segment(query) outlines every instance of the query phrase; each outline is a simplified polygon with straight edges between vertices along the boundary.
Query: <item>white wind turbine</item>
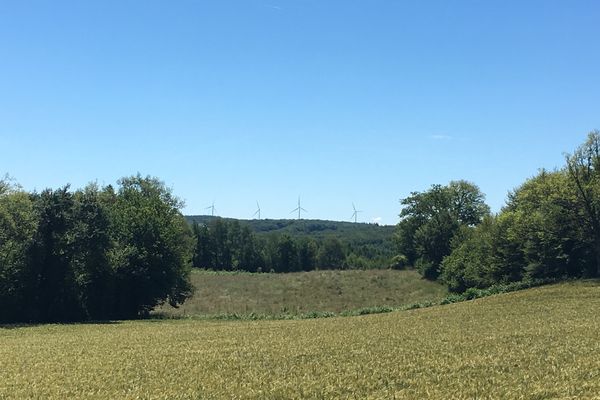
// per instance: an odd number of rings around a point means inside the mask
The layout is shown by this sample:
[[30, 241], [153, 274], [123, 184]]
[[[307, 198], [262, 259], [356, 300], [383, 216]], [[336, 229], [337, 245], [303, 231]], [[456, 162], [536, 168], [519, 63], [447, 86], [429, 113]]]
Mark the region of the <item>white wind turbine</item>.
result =
[[257, 203], [257, 209], [255, 213], [254, 213], [252, 217], [256, 216], [257, 214], [258, 216], [259, 221], [261, 218], [261, 211], [260, 206], [257, 200], [256, 205]]
[[216, 202], [213, 201], [211, 206], [204, 208], [208, 210], [209, 208], [211, 211], [211, 216], [214, 216], [215, 212], [216, 208], [215, 210], [215, 206], [214, 203]]
[[361, 210], [357, 210], [353, 202], [352, 205], [354, 211], [352, 215], [351, 219], [353, 218], [355, 223], [357, 223], [357, 219], [358, 213], [364, 212]]
[[301, 211], [308, 212], [307, 210], [301, 207], [300, 196], [298, 198], [298, 207], [290, 212], [291, 213], [298, 212], [298, 219], [301, 219]]

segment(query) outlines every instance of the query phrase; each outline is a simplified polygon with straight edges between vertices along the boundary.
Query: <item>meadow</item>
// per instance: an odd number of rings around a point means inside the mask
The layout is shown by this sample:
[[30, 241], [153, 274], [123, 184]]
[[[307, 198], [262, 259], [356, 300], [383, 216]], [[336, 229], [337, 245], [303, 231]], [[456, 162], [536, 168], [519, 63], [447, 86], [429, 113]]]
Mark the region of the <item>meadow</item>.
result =
[[247, 315], [251, 313], [262, 315], [294, 315], [312, 312], [331, 312], [336, 313], [370, 307], [385, 306], [393, 307], [430, 300], [435, 301], [440, 300], [447, 295], [447, 289], [441, 284], [425, 280], [414, 270], [400, 271], [386, 269], [384, 270], [331, 270], [277, 274], [234, 272], [219, 272], [196, 270], [192, 271], [191, 280], [197, 292], [179, 308], [175, 309], [167, 305], [159, 308], [157, 312], [167, 316], [210, 316], [228, 314]]
[[277, 321], [201, 321], [192, 319], [132, 321], [98, 324], [15, 326], [0, 328], [0, 398], [33, 398], [56, 399], [72, 398], [169, 399], [272, 399], [291, 398], [414, 399], [418, 398], [453, 399], [587, 399], [598, 398], [600, 391], [600, 281], [585, 281], [542, 287], [465, 302], [414, 310], [356, 317]]

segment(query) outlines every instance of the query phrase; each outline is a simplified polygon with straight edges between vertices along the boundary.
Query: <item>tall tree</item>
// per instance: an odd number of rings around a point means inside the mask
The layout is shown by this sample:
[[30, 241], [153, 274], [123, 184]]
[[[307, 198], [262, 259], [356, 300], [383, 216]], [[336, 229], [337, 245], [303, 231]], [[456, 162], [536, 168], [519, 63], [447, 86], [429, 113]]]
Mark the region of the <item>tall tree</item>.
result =
[[96, 320], [110, 318], [114, 296], [114, 278], [109, 254], [114, 244], [111, 236], [112, 228], [109, 208], [114, 198], [114, 193], [111, 187], [101, 191], [96, 184], [90, 184], [85, 189], [78, 191], [74, 194], [73, 224], [70, 235], [74, 253], [71, 260], [76, 282], [79, 300], [86, 318]]
[[329, 237], [324, 240], [318, 253], [317, 259], [318, 267], [324, 269], [340, 269], [344, 267], [344, 262], [346, 257], [344, 249], [342, 244], [340, 240], [336, 238]]
[[217, 270], [231, 270], [233, 266], [232, 254], [231, 250], [228, 224], [221, 218], [217, 217], [211, 221], [209, 228], [212, 240], [213, 249], [214, 265]]
[[452, 181], [446, 186], [434, 185], [426, 192], [414, 192], [409, 196], [401, 200], [403, 208], [400, 214], [400, 221], [397, 228], [396, 237], [399, 253], [407, 259], [409, 263], [415, 265], [426, 278], [434, 280], [439, 276], [442, 259], [451, 253], [451, 243], [455, 235], [462, 226], [476, 226], [489, 212], [489, 208], [484, 202], [484, 196], [476, 185], [466, 181]]
[[30, 313], [34, 308], [32, 301], [33, 287], [35, 283], [35, 271], [31, 270], [30, 256], [33, 239], [36, 234], [39, 220], [31, 198], [28, 194], [15, 188], [7, 182], [0, 180], [0, 229], [0, 322], [25, 321], [32, 319]]
[[250, 228], [247, 226], [242, 226], [240, 233], [237, 255], [237, 268], [251, 272], [262, 271], [264, 267], [264, 262], [261, 256], [256, 239]]
[[112, 253], [112, 260], [116, 275], [117, 314], [122, 318], [130, 318], [145, 314], [157, 305], [167, 301], [174, 306], [183, 302], [191, 293], [192, 289], [189, 279], [189, 273], [192, 246], [190, 229], [179, 210], [183, 205], [162, 182], [154, 178], [136, 176], [121, 179], [113, 212], [114, 216], [115, 236], [118, 244]]
[[292, 272], [298, 270], [298, 261], [296, 244], [294, 240], [287, 234], [282, 234], [277, 243], [277, 259], [276, 272]]
[[205, 224], [200, 225], [196, 221], [192, 225], [192, 232], [195, 242], [193, 255], [192, 266], [196, 268], [215, 269], [214, 248], [212, 238], [208, 228]]
[[298, 257], [299, 269], [306, 271], [310, 271], [314, 269], [316, 265], [316, 260], [318, 248], [314, 239], [310, 238], [304, 238], [298, 241]]
[[596, 130], [589, 133], [587, 140], [570, 155], [566, 155], [567, 169], [572, 180], [576, 188], [577, 197], [584, 212], [582, 217], [590, 235], [593, 239], [595, 259], [595, 267], [594, 275], [600, 275], [600, 131]]
[[34, 319], [40, 321], [65, 321], [82, 319], [83, 310], [78, 300], [76, 279], [72, 266], [73, 258], [76, 250], [73, 245], [72, 230], [75, 222], [73, 212], [73, 195], [69, 190], [69, 185], [56, 190], [46, 189], [38, 195], [33, 196], [36, 210], [39, 220], [38, 228], [32, 248], [32, 268], [36, 270], [36, 276], [35, 288], [32, 296], [37, 314]]

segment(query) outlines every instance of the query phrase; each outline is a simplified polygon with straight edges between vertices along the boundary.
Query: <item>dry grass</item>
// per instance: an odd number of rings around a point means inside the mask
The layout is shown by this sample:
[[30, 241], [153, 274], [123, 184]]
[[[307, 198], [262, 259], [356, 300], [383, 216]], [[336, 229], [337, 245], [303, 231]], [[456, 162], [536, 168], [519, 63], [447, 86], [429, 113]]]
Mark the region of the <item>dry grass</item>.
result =
[[429, 398], [446, 399], [567, 399], [600, 398], [600, 283], [585, 282], [540, 288], [444, 306], [386, 314], [357, 317], [294, 321], [214, 322], [189, 320], [145, 321], [108, 324], [55, 325], [0, 329], [0, 398], [19, 398], [220, 399], [250, 398], [257, 399], [304, 398], [407, 399]]
[[159, 308], [160, 312], [170, 316], [229, 314], [298, 314], [316, 311], [321, 312], [338, 312], [376, 306], [397, 306], [429, 300], [439, 300], [447, 296], [447, 289], [440, 284], [425, 280], [415, 271], [373, 270], [351, 270], [347, 271], [320, 271], [280, 274], [220, 273], [201, 271], [193, 271], [192, 281], [197, 290], [195, 295], [177, 310], [167, 306]]

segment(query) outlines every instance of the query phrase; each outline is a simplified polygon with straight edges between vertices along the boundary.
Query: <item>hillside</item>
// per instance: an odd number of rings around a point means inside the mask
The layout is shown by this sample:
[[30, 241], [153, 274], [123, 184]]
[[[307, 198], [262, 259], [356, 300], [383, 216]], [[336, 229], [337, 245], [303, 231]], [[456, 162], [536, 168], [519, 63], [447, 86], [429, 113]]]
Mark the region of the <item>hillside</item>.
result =
[[377, 306], [397, 306], [431, 300], [436, 301], [441, 299], [448, 293], [444, 285], [422, 279], [416, 271], [398, 271], [385, 269], [379, 270], [317, 271], [282, 274], [218, 273], [196, 270], [192, 272], [192, 282], [196, 289], [196, 294], [179, 308], [175, 309], [167, 305], [158, 310], [169, 316], [188, 316], [230, 314], [246, 315], [250, 313], [272, 315], [288, 314], [293, 315], [312, 312], [339, 312]]
[[0, 359], [4, 360], [0, 374], [0, 398], [106, 398], [191, 399], [198, 398], [227, 399], [234, 398], [267, 399], [285, 398], [458, 399], [544, 399], [548, 398], [593, 399], [600, 393], [600, 347], [597, 334], [600, 330], [600, 282], [576, 282], [494, 296], [473, 301], [410, 311], [355, 317], [284, 321], [212, 322], [190, 320], [146, 321], [94, 324], [48, 325], [0, 329]]
[[[395, 231], [395, 226], [348, 222], [304, 219], [299, 220], [293, 219], [271, 219], [251, 220], [223, 218], [224, 221], [237, 221], [242, 226], [248, 226], [259, 237], [286, 234], [295, 239], [307, 237], [320, 241], [331, 237], [336, 238], [350, 248], [354, 248], [361, 254], [375, 254], [381, 259], [391, 259], [394, 255], [393, 235]], [[184, 217], [190, 223], [207, 224], [217, 217], [202, 215]]]
[[[395, 226], [361, 223], [355, 223], [340, 221], [317, 220], [305, 219], [271, 219], [251, 220], [227, 218], [222, 218], [227, 221], [237, 221], [242, 225], [247, 225], [257, 234], [263, 235], [270, 234], [288, 234], [293, 237], [310, 236], [317, 239], [333, 236], [342, 239], [370, 242], [384, 241], [390, 240], [395, 230]], [[198, 215], [194, 216], [184, 216], [189, 223], [196, 222], [200, 224], [205, 224], [216, 217], [204, 215]]]

